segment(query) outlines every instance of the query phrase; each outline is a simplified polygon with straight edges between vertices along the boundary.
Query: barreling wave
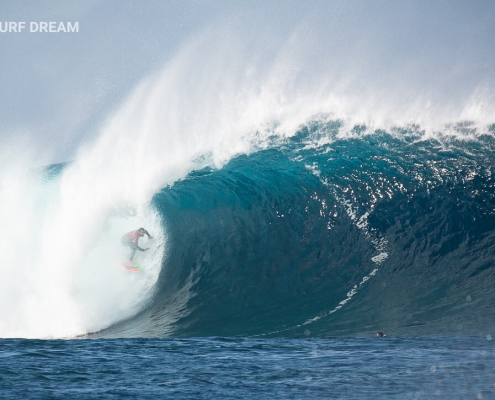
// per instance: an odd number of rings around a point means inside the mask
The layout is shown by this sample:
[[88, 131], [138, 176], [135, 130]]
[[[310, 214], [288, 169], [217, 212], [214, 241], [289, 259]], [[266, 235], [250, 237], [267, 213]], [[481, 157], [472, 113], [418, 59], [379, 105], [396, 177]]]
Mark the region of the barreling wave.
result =
[[[469, 139], [448, 135], [427, 139], [417, 126], [368, 133], [365, 126], [357, 126], [343, 135], [341, 122], [318, 120], [301, 129], [293, 138], [274, 141], [270, 147], [236, 157], [221, 169], [205, 168], [191, 172], [186, 178], [160, 190], [151, 201], [167, 229], [169, 240], [153, 299], [137, 316], [99, 332], [97, 336], [129, 336], [280, 335], [357, 335], [382, 330], [397, 334], [473, 334], [494, 329], [490, 306], [494, 303], [495, 205], [494, 177], [495, 145], [493, 125], [485, 134]], [[177, 298], [184, 298], [184, 292], [189, 293], [178, 314]], [[464, 135], [470, 124], [460, 124], [455, 128]]]
[[[491, 49], [469, 45], [486, 42], [488, 22], [464, 23], [464, 11], [458, 24], [425, 11], [421, 15], [394, 9], [379, 26], [371, 15], [383, 15], [381, 7], [347, 4], [315, 7], [294, 25], [256, 23], [266, 29], [252, 29], [254, 20], [225, 16], [183, 43], [162, 69], [142, 80], [91, 136], [79, 142], [73, 162], [34, 172], [29, 166], [44, 164], [51, 145], [28, 150], [33, 140], [10, 138], [0, 147], [0, 226], [0, 248], [4, 274], [0, 284], [0, 337], [58, 338], [83, 336], [144, 337], [222, 335], [358, 335], [379, 329], [398, 334], [480, 333], [493, 328], [490, 306], [493, 302], [493, 235], [494, 87]], [[121, 266], [127, 255], [119, 240], [123, 233], [142, 226], [152, 233], [151, 251], [136, 255], [146, 273], [129, 275]], [[443, 34], [454, 29], [460, 39], [474, 28], [465, 45], [446, 48]], [[414, 22], [419, 15], [429, 17], [425, 31]], [[405, 30], [403, 16], [414, 15]]]

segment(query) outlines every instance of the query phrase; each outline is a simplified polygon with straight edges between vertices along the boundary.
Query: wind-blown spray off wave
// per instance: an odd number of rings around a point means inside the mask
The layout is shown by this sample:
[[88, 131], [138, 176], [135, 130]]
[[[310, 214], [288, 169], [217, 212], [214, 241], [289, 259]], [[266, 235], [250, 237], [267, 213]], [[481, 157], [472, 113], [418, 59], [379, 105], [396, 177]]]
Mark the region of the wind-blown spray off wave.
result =
[[[342, 75], [347, 63], [329, 71], [330, 55], [320, 69], [308, 64], [308, 45], [296, 31], [278, 52], [263, 46], [254, 56], [230, 35], [209, 31], [183, 47], [178, 55], [160, 72], [142, 82], [102, 128], [96, 140], [81, 147], [74, 162], [28, 173], [21, 162], [1, 171], [0, 223], [10, 228], [2, 232], [0, 243], [6, 276], [0, 284], [0, 337], [68, 337], [95, 332], [99, 336], [136, 336], [356, 334], [379, 328], [408, 333], [465, 332], [493, 327], [487, 312], [494, 299], [492, 258], [494, 128], [487, 123], [490, 98], [465, 90], [457, 103], [436, 119], [431, 117], [442, 103], [411, 101], [411, 91], [395, 109], [398, 94], [380, 92], [381, 105], [371, 101], [377, 88]], [[119, 241], [121, 234], [143, 225], [155, 237], [151, 252], [139, 255], [147, 271], [140, 276], [129, 274], [119, 266], [126, 253]], [[465, 123], [452, 123], [458, 111]]]

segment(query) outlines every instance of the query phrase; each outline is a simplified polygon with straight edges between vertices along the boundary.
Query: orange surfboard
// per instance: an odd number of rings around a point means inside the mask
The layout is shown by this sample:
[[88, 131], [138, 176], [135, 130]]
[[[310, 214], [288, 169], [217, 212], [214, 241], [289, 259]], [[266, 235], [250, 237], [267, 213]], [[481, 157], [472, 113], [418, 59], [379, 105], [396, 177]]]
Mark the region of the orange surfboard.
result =
[[138, 264], [134, 262], [133, 265], [128, 265], [127, 263], [123, 263], [122, 266], [124, 268], [129, 271], [134, 272], [142, 272], [142, 267], [138, 265]]

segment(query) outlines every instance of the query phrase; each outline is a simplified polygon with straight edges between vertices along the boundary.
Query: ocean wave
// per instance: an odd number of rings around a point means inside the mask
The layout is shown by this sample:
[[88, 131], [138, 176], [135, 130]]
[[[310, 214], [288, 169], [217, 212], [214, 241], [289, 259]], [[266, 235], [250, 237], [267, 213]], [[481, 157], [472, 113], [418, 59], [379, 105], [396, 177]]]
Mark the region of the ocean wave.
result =
[[208, 168], [192, 172], [184, 179], [159, 191], [151, 201], [167, 227], [169, 241], [154, 299], [137, 317], [101, 332], [97, 336], [118, 336], [123, 332], [133, 331], [135, 335], [147, 336], [152, 322], [154, 336], [160, 336], [160, 322], [174, 312], [174, 294], [188, 287], [187, 313], [179, 318], [161, 334], [177, 336], [235, 335], [357, 335], [382, 330], [403, 334], [427, 334], [472, 333], [493, 328], [489, 310], [495, 295], [493, 289], [493, 225], [495, 216], [493, 182], [494, 138], [487, 135], [468, 141], [452, 140], [448, 147], [439, 140], [411, 140], [406, 134], [400, 140], [395, 133], [378, 132], [357, 138], [334, 138], [322, 145], [307, 146], [335, 133], [335, 122], [332, 129], [316, 124], [272, 148], [237, 157], [220, 169]]

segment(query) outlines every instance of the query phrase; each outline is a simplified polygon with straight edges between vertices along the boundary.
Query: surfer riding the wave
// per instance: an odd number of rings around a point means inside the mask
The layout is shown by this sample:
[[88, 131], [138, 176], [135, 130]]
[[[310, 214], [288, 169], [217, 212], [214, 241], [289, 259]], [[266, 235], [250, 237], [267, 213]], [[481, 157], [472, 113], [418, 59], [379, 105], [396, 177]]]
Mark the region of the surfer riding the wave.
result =
[[143, 251], [143, 252], [149, 250], [149, 247], [144, 249], [139, 246], [138, 242], [140, 237], [142, 237], [146, 234], [148, 237], [148, 239], [152, 239], [152, 237], [146, 229], [142, 228], [137, 229], [139, 230], [132, 231], [125, 234], [121, 239], [121, 243], [125, 246], [129, 246], [132, 251], [129, 259], [132, 263], [136, 250]]

